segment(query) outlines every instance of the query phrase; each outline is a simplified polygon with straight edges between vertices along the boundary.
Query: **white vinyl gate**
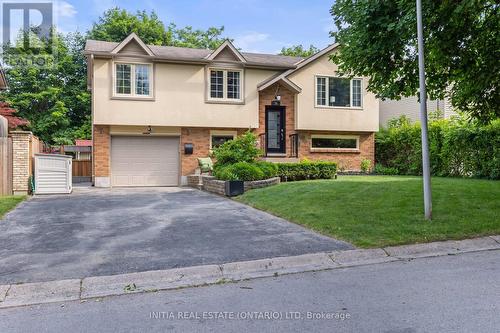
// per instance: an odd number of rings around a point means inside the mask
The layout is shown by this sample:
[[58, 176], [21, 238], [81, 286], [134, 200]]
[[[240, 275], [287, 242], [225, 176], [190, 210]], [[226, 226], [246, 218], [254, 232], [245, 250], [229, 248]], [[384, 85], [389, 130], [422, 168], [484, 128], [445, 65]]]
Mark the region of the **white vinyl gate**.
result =
[[45, 154], [35, 154], [35, 194], [64, 194], [71, 193], [72, 189], [72, 157], [67, 155]]

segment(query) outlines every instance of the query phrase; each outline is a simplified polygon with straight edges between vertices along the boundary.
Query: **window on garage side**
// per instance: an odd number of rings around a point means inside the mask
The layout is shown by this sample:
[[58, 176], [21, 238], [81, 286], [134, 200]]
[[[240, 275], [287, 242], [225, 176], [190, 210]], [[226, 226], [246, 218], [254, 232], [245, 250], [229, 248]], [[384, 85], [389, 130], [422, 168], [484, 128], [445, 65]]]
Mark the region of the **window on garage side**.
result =
[[221, 131], [213, 131], [215, 132], [211, 132], [211, 140], [210, 145], [211, 149], [216, 148], [220, 146], [226, 142], [232, 140], [236, 137], [236, 132], [229, 131], [227, 132]]

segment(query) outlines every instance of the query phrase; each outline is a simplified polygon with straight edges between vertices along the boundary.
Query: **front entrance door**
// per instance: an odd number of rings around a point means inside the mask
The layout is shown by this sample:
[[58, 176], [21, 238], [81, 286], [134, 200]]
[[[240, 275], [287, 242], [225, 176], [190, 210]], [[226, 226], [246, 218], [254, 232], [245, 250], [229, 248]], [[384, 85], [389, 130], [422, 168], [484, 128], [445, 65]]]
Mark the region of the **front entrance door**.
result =
[[285, 142], [285, 106], [266, 106], [266, 139], [267, 145], [266, 149], [267, 153], [286, 153]]

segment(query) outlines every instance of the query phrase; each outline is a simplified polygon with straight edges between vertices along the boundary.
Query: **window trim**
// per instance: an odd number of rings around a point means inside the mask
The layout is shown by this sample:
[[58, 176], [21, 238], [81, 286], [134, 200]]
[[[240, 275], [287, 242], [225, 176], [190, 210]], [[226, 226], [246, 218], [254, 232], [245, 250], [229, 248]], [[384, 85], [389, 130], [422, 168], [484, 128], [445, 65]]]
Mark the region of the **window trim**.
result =
[[[232, 67], [222, 66], [224, 67], [213, 66], [211, 67], [207, 67], [206, 74], [206, 91], [205, 98], [207, 103], [235, 104], [244, 104], [244, 69], [237, 67], [236, 68]], [[223, 71], [223, 98], [215, 98], [211, 97], [211, 71]], [[227, 75], [229, 71], [234, 72], [240, 72], [239, 99], [227, 98], [228, 94], [228, 82]]]
[[[155, 75], [154, 77], [155, 68], [154, 63], [143, 62], [122, 60], [112, 61], [112, 99], [123, 99], [146, 100], [154, 100], [154, 89]], [[118, 64], [131, 65], [131, 94], [123, 94], [117, 93], [117, 89], [116, 82], [117, 77], [116, 68]], [[136, 75], [135, 71], [136, 65], [144, 65], [148, 66], [149, 70], [149, 95], [141, 95], [136, 93], [136, 80], [135, 82]]]
[[213, 149], [212, 144], [212, 140], [213, 136], [231, 136], [233, 137], [233, 141], [237, 136], [237, 131], [233, 131], [215, 130], [211, 130], [210, 132], [210, 136], [209, 149], [211, 150]]
[[[314, 77], [314, 108], [339, 109], [344, 109], [363, 110], [364, 101], [363, 96], [363, 88], [364, 90], [363, 82], [363, 78], [359, 77], [348, 78], [339, 76], [316, 74]], [[321, 105], [317, 103], [318, 90], [317, 79], [319, 78], [325, 78], [326, 80], [325, 85], [326, 83], [326, 90], [329, 86], [329, 79], [331, 78], [350, 79], [350, 107], [344, 106], [339, 106]], [[360, 80], [361, 95], [360, 98], [361, 106], [352, 106], [353, 99], [353, 95], [352, 91], [353, 87], [353, 80]], [[327, 89], [326, 99], [328, 105], [328, 90]]]
[[[310, 150], [313, 152], [333, 152], [331, 151], [338, 152], [360, 152], [360, 135], [338, 135], [316, 134], [312, 134], [310, 140]], [[313, 138], [326, 139], [356, 139], [356, 148], [343, 148], [323, 147], [324, 148], [313, 147]]]

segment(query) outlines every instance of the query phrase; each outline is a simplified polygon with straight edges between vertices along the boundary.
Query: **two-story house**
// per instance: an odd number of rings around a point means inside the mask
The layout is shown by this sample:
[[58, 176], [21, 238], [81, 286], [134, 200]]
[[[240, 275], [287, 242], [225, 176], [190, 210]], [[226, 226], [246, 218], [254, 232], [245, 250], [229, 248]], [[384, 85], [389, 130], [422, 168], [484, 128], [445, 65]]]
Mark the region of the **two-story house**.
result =
[[146, 45], [133, 33], [120, 43], [88, 40], [84, 51], [88, 59], [89, 87], [92, 93], [93, 150], [93, 172], [94, 184], [99, 187], [120, 186], [174, 186], [185, 183], [186, 176], [195, 172], [198, 165], [197, 157], [208, 157], [212, 148], [248, 130], [254, 131], [259, 137], [260, 144], [267, 160], [292, 161], [304, 159], [337, 161], [346, 170], [359, 170], [362, 159], [374, 160], [374, 133], [379, 128], [379, 100], [365, 90], [367, 78], [344, 78], [337, 75], [337, 66], [328, 59], [338, 46], [332, 45], [306, 59], [276, 55], [240, 52], [228, 40], [215, 50]]

